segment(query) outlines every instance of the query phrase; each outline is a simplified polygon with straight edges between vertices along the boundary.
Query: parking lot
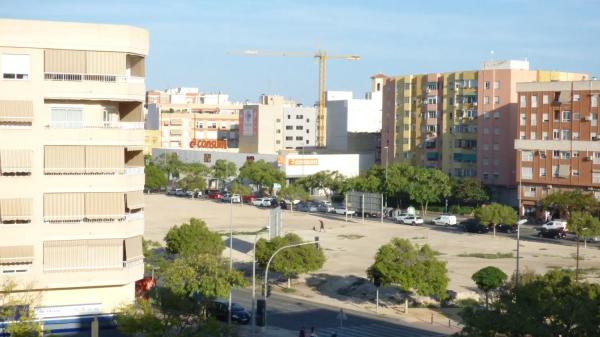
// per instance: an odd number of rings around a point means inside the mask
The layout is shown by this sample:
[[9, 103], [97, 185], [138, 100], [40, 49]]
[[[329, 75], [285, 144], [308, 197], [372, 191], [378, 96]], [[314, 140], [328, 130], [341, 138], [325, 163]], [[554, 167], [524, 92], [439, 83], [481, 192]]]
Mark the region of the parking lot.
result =
[[[284, 232], [293, 232], [308, 240], [318, 235], [325, 250], [327, 261], [320, 273], [338, 279], [350, 276], [365, 277], [367, 268], [372, 262], [378, 248], [394, 237], [405, 238], [416, 244], [427, 244], [440, 253], [440, 258], [447, 262], [450, 280], [448, 288], [459, 293], [473, 293], [475, 287], [470, 276], [481, 268], [491, 265], [499, 267], [509, 275], [515, 271], [515, 258], [506, 257], [492, 258], [495, 254], [501, 257], [516, 253], [516, 241], [513, 234], [499, 234], [495, 237], [490, 234], [477, 234], [465, 233], [449, 227], [427, 225], [421, 226], [402, 225], [389, 222], [380, 223], [378, 219], [368, 219], [363, 223], [361, 218], [353, 218], [348, 222], [344, 221], [345, 217], [340, 215], [283, 211], [283, 224]], [[179, 198], [156, 194], [146, 195], [146, 238], [161, 241], [170, 227], [186, 221], [191, 217], [196, 217], [204, 220], [212, 230], [229, 232], [230, 221], [235, 232], [255, 231], [268, 223], [268, 211], [244, 204], [227, 204], [212, 200]], [[571, 268], [576, 264], [573, 255], [575, 251], [574, 242], [566, 245], [552, 239], [539, 240], [533, 236], [535, 232], [533, 226], [525, 225], [523, 231], [520, 249], [521, 259], [521, 268], [528, 269], [541, 273], [551, 268]], [[589, 279], [598, 281], [600, 250], [596, 244], [581, 249], [582, 259], [579, 264]], [[234, 251], [234, 259], [241, 261], [250, 261], [250, 256], [244, 252]], [[313, 227], [319, 228], [319, 218], [325, 222], [325, 232], [314, 232]], [[236, 239], [251, 242], [254, 237], [249, 235], [238, 235]], [[325, 294], [312, 294], [317, 297]]]

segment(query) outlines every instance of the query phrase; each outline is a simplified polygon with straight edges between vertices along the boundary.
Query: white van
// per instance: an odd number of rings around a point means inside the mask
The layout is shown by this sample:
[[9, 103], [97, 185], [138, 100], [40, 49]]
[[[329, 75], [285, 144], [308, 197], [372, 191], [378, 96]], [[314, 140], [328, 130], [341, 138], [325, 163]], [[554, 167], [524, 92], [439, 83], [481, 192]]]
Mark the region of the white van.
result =
[[455, 215], [449, 215], [445, 214], [447, 215], [441, 215], [433, 219], [433, 223], [436, 225], [442, 225], [447, 226], [456, 225], [457, 223], [457, 219]]

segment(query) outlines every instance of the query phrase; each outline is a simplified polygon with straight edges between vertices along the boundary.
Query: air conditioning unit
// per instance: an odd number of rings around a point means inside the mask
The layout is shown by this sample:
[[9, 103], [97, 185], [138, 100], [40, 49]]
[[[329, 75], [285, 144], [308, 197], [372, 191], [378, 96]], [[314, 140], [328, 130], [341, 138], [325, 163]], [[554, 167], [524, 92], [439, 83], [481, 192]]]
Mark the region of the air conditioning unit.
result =
[[592, 136], [592, 141], [598, 141], [599, 139], [599, 137], [598, 136], [594, 136], [593, 138]]
[[589, 115], [585, 116], [583, 120], [586, 121], [592, 121], [592, 115]]
[[477, 102], [473, 102], [473, 105], [476, 106], [477, 106], [478, 103]]
[[592, 157], [590, 156], [585, 156], [584, 159], [586, 161], [592, 161]]

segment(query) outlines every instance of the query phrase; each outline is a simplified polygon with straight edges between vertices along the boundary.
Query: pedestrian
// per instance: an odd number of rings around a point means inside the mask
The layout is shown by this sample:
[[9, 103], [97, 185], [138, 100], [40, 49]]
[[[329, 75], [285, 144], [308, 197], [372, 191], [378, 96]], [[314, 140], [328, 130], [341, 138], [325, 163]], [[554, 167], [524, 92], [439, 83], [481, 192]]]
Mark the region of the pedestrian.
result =
[[317, 335], [314, 327], [311, 327], [311, 332], [310, 337], [318, 337]]
[[303, 328], [302, 326], [299, 332], [299, 337], [306, 337], [306, 333], [304, 325]]
[[322, 230], [324, 233], [325, 229], [323, 220], [319, 220], [320, 224], [320, 231], [319, 229], [320, 233]]

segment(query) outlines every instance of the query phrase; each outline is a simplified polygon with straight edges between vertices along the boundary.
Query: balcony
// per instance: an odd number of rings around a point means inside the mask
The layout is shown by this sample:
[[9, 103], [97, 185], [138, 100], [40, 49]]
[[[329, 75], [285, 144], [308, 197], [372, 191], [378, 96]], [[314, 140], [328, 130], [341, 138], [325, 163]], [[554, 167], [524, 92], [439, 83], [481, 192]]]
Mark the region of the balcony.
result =
[[44, 73], [44, 79], [46, 79], [44, 97], [51, 99], [99, 99], [111, 101], [144, 101], [145, 97], [145, 81], [144, 77], [114, 75], [100, 75], [80, 74], [58, 73]]
[[114, 129], [144, 129], [144, 122], [131, 122], [109, 121], [51, 121], [48, 126], [49, 128], [66, 129], [80, 129], [91, 128]]

